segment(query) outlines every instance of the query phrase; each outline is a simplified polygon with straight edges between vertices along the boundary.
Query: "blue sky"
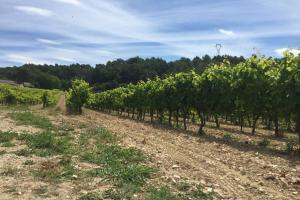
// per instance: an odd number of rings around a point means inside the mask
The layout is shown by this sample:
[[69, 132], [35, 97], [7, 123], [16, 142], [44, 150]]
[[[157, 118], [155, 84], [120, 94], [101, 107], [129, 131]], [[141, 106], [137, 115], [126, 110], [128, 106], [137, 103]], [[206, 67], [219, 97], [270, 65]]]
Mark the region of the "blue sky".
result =
[[258, 49], [261, 54], [268, 56], [280, 56], [283, 50], [289, 47], [297, 53], [300, 46], [300, 0], [161, 0], [41, 0], [0, 0], [0, 67], [32, 63], [41, 64], [45, 63], [52, 64], [56, 63], [61, 64], [82, 63], [89, 64], [104, 63], [110, 60], [121, 58], [125, 59], [133, 56], [148, 57], [159, 57], [169, 60], [185, 57], [201, 56], [208, 54], [212, 56], [216, 54], [215, 44], [219, 43], [223, 45], [221, 53], [225, 54], [249, 56]]

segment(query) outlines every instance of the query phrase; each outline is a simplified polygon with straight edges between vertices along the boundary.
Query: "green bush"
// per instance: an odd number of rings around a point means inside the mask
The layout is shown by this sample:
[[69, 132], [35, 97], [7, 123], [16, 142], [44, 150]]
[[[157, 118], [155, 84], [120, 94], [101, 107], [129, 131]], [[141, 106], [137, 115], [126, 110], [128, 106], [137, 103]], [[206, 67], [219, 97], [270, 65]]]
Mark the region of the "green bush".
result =
[[82, 112], [82, 107], [87, 101], [89, 97], [90, 91], [90, 87], [88, 83], [83, 80], [76, 80], [72, 82], [72, 86], [67, 95], [67, 101], [66, 103], [68, 111], [69, 112], [73, 114], [81, 114]]
[[45, 108], [49, 106], [50, 102], [49, 97], [49, 93], [46, 91], [45, 91], [42, 96], [43, 108]]

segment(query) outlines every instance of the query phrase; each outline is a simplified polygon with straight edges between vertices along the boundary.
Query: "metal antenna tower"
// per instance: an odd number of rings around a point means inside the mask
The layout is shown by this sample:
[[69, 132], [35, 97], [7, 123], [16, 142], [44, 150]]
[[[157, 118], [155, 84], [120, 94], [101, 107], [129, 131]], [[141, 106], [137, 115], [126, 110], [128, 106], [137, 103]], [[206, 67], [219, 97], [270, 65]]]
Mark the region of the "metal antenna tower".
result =
[[221, 51], [222, 45], [220, 44], [216, 44], [217, 55], [220, 56], [221, 55]]

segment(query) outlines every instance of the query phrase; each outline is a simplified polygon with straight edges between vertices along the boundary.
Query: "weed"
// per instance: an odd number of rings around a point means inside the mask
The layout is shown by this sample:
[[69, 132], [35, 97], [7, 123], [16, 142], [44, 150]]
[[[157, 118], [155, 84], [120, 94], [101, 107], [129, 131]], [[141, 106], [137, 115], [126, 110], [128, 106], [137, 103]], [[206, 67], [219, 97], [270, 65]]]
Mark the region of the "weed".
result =
[[80, 129], [84, 129], [88, 127], [88, 125], [82, 123], [80, 124], [79, 124], [78, 128]]
[[13, 120], [17, 121], [17, 124], [22, 125], [28, 125], [43, 129], [49, 129], [53, 128], [53, 126], [49, 119], [35, 114], [31, 112], [27, 111], [25, 112], [17, 112], [9, 113], [9, 115]]
[[150, 200], [180, 200], [180, 198], [175, 195], [171, 193], [170, 189], [166, 187], [161, 187], [163, 188], [151, 188], [149, 191], [149, 195], [147, 199]]
[[29, 147], [36, 150], [40, 150], [39, 151], [35, 151], [36, 154], [43, 156], [47, 156], [52, 154], [63, 153], [67, 152], [67, 151], [69, 148], [70, 147], [69, 140], [65, 138], [57, 138], [50, 132], [43, 132], [36, 135], [32, 135], [31, 137], [26, 138], [26, 142]]
[[87, 130], [86, 134], [82, 134], [80, 138], [80, 144], [82, 145], [86, 145], [89, 141], [90, 139], [94, 139], [98, 145], [100, 143], [102, 144], [113, 143], [117, 141], [117, 135], [108, 130], [103, 128], [94, 128], [92, 129]]
[[213, 199], [212, 194], [213, 193], [205, 193], [202, 188], [203, 187], [197, 187], [197, 190], [193, 191], [192, 194], [193, 199], [198, 200], [211, 200]]
[[96, 169], [92, 170], [88, 173], [92, 176], [99, 176], [104, 177], [113, 182], [124, 189], [127, 187], [136, 190], [145, 183], [145, 179], [150, 178], [150, 176], [155, 170], [147, 166], [142, 165], [142, 162], [145, 161], [145, 157], [141, 151], [132, 148], [126, 149], [119, 146], [101, 146], [97, 148], [99, 149], [89, 152], [87, 152], [82, 155], [82, 160], [101, 165], [103, 167]]
[[287, 144], [286, 142], [286, 152], [289, 153], [293, 152], [294, 150], [294, 146], [296, 145], [292, 142], [288, 142]]
[[15, 144], [11, 142], [6, 142], [2, 144], [2, 147], [11, 147], [15, 146]]
[[72, 163], [70, 158], [65, 158], [65, 157], [58, 161], [59, 162], [49, 160], [42, 163], [41, 164], [38, 169], [38, 170], [33, 171], [33, 175], [42, 179], [45, 180], [52, 182], [57, 182], [62, 179], [69, 179], [74, 175], [76, 171]]
[[48, 187], [46, 186], [41, 186], [41, 187], [33, 189], [34, 194], [35, 194], [41, 197], [48, 197], [49, 196], [48, 193]]
[[1, 173], [2, 176], [16, 176], [18, 173], [19, 172], [17, 168], [11, 167], [13, 166], [8, 165], [7, 167], [6, 165]]
[[91, 163], [98, 164], [109, 165], [113, 165], [117, 163], [124, 165], [128, 164], [139, 163], [145, 161], [145, 157], [141, 151], [133, 148], [128, 149], [113, 145], [114, 146], [98, 146], [97, 145], [98, 149], [94, 149], [90, 152], [86, 152], [82, 155], [82, 159]]
[[21, 156], [28, 157], [34, 153], [32, 149], [26, 148], [25, 149], [21, 149], [17, 151], [13, 152], [18, 156]]
[[176, 186], [178, 190], [183, 192], [188, 191], [191, 187], [191, 185], [185, 182], [179, 182]]
[[1, 150], [3, 151], [0, 151], [0, 155], [3, 155], [7, 153], [5, 150]]
[[5, 186], [5, 193], [17, 193], [17, 189], [16, 186]]
[[24, 163], [24, 165], [33, 165], [34, 163], [34, 161], [32, 160], [26, 160]]
[[69, 124], [64, 124], [58, 127], [57, 128], [57, 129], [65, 132], [71, 132], [75, 130], [73, 126]]
[[226, 132], [223, 136], [223, 140], [226, 142], [229, 142], [233, 141], [233, 138], [231, 134], [227, 133]]
[[264, 147], [266, 147], [270, 145], [270, 141], [268, 139], [264, 138], [262, 141], [258, 142], [258, 145]]
[[84, 195], [79, 198], [78, 200], [103, 200], [103, 199], [99, 194], [95, 193], [88, 193]]
[[119, 190], [114, 189], [110, 189], [105, 191], [103, 196], [104, 196], [105, 199], [119, 200], [124, 199], [124, 197], [125, 195]]
[[0, 143], [4, 143], [11, 142], [11, 140], [12, 140], [19, 135], [17, 134], [19, 133], [13, 132], [1, 132], [0, 130]]

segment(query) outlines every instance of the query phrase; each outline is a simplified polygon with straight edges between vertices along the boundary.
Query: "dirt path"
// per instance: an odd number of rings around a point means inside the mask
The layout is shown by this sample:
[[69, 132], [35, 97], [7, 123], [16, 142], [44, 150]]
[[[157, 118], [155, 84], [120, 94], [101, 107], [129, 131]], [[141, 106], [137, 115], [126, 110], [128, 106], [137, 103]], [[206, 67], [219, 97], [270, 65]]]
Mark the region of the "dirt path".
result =
[[92, 111], [86, 110], [83, 116], [71, 116], [60, 115], [56, 120], [65, 120], [74, 124], [79, 123], [88, 123], [105, 127], [121, 135], [123, 139], [123, 144], [127, 146], [136, 147], [143, 150], [153, 158], [153, 163], [158, 166], [162, 173], [160, 179], [167, 181], [174, 182], [182, 180], [199, 183], [209, 191], [213, 190], [223, 199], [300, 199], [300, 163], [299, 159], [293, 159], [286, 156], [277, 154], [259, 153], [255, 151], [239, 149], [232, 146], [205, 138], [201, 138], [188, 135], [183, 132], [159, 128], [143, 123], [120, 117]]
[[61, 95], [59, 99], [55, 108], [55, 110], [59, 110], [63, 113], [66, 113], [66, 106], [65, 99], [65, 95]]

